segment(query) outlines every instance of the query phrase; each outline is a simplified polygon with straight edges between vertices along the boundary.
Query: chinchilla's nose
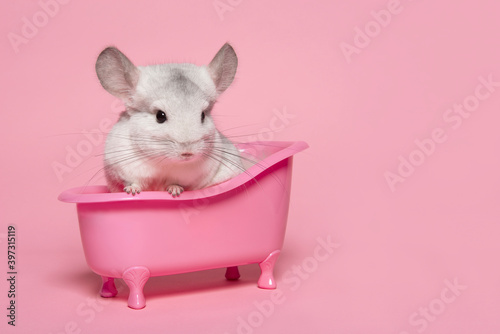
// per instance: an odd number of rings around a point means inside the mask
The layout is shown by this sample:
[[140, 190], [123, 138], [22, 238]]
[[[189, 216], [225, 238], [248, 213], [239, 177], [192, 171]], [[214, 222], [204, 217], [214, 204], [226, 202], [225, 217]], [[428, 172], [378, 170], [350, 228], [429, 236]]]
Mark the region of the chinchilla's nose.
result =
[[181, 157], [185, 158], [189, 158], [193, 156], [194, 154], [190, 152], [183, 152], [182, 154], [181, 152]]
[[181, 142], [183, 143], [179, 143], [179, 154], [181, 157], [186, 159], [190, 158], [194, 156], [194, 147], [196, 142]]

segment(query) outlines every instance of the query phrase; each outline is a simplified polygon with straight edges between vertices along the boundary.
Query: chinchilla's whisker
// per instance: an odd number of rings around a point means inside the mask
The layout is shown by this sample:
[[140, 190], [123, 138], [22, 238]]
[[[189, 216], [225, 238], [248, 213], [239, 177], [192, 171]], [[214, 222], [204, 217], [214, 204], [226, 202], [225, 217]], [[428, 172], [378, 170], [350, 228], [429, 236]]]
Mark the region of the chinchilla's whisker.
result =
[[86, 183], [83, 187], [87, 187], [100, 173], [107, 171], [105, 170], [108, 169], [112, 167], [113, 165], [118, 164], [122, 162], [126, 162], [127, 160], [138, 159], [138, 160], [141, 159], [141, 156], [136, 154], [128, 154], [130, 155], [125, 158], [123, 158], [120, 160], [115, 162], [104, 166], [99, 168], [91, 177]]
[[[138, 150], [134, 147], [130, 147], [129, 145], [123, 145], [124, 149], [119, 149], [122, 147], [120, 146], [115, 146], [115, 150], [109, 150], [105, 153], [101, 154], [102, 155], [111, 155], [116, 156], [116, 153], [129, 152], [135, 152]], [[160, 152], [161, 152], [160, 149], [166, 150], [171, 146], [167, 143], [156, 143], [153, 145], [149, 145], [152, 147]]]
[[253, 124], [249, 124], [238, 126], [228, 128], [220, 130], [220, 132], [224, 134], [227, 138], [226, 132], [231, 131], [237, 129], [239, 129], [254, 126], [260, 126], [263, 124], [259, 123], [255, 123]]
[[[230, 167], [225, 164], [225, 162], [229, 162], [231, 164], [235, 167], [239, 169], [244, 173], [251, 177], [251, 178], [254, 182], [258, 184], [258, 181], [244, 168], [237, 163], [226, 158], [226, 157], [218, 155], [213, 152], [209, 152], [209, 153], [202, 152], [202, 154], [208, 158], [213, 160], [230, 169]], [[240, 186], [244, 187], [245, 193], [248, 195], [247, 181], [241, 185]]]
[[[250, 176], [260, 187], [260, 185], [258, 182], [247, 170], [243, 168], [238, 164], [222, 156], [218, 156], [213, 152], [205, 153], [203, 152], [202, 154], [210, 159], [220, 163], [220, 164], [225, 166], [230, 169], [225, 163], [226, 162], [230, 162], [243, 172]], [[248, 195], [247, 183], [246, 182], [241, 185], [242, 187], [243, 185], [246, 194]]]
[[[253, 176], [249, 173], [247, 169], [246, 169], [238, 163], [229, 158], [225, 156], [223, 152], [217, 151], [212, 150], [212, 152], [206, 153], [211, 157], [215, 157], [219, 159], [218, 161], [222, 163], [224, 163], [222, 162], [228, 163], [240, 171], [245, 173], [253, 178]], [[218, 154], [215, 152], [218, 152], [222, 154]], [[227, 168], [229, 168], [228, 166], [224, 164]]]
[[169, 139], [161, 138], [157, 138], [149, 136], [135, 135], [133, 135], [135, 136], [110, 133], [107, 135], [113, 137], [117, 138], [130, 140], [135, 142], [156, 143], [174, 143], [174, 141]]
[[232, 167], [237, 167], [235, 168], [240, 169], [240, 165], [239, 167], [238, 164], [232, 161], [229, 160], [231, 159], [222, 159], [222, 157], [216, 155], [212, 153], [214, 152], [202, 152], [203, 155], [207, 157], [212, 158], [216, 157], [219, 159], [213, 159], [215, 160], [223, 165], [227, 168], [231, 170], [231, 167], [227, 164], [225, 163], [229, 163]]
[[100, 173], [107, 171], [105, 170], [111, 168], [115, 165], [121, 164], [125, 162], [130, 164], [131, 163], [153, 156], [151, 153], [147, 153], [137, 154], [135, 151], [134, 154], [130, 154], [127, 156], [125, 156], [119, 160], [104, 166], [98, 169], [87, 182], [83, 187], [87, 187]]
[[[273, 142], [271, 141], [254, 141], [250, 142], [242, 141], [238, 141], [231, 139], [231, 141], [235, 144], [249, 144], [254, 145], [272, 147], [281, 148], [284, 146], [277, 144], [273, 144]], [[206, 142], [210, 144], [225, 144], [225, 142], [224, 141], [220, 141], [213, 139], [215, 140], [207, 140]]]
[[129, 148], [126, 148], [118, 150], [106, 151], [108, 152], [96, 154], [96, 156], [100, 156], [111, 155], [115, 156], [120, 153], [135, 152], [134, 148], [133, 148], [127, 147]]
[[[225, 154], [236, 156], [243, 160], [250, 162], [257, 166], [263, 170], [264, 170], [269, 167], [256, 160], [251, 159], [242, 155], [239, 155], [232, 152], [226, 151], [223, 149], [214, 147], [214, 150], [216, 150]], [[286, 188], [285, 186], [277, 176], [273, 174], [270, 174], [285, 190]]]
[[152, 153], [150, 152], [143, 152], [139, 154], [136, 152], [131, 153], [127, 155], [123, 155], [120, 159], [113, 162], [114, 163], [109, 163], [103, 167], [99, 168], [99, 170], [93, 174], [93, 175], [86, 184], [85, 186], [89, 186], [88, 185], [99, 173], [104, 172], [108, 169], [112, 168], [113, 166], [125, 163], [130, 164], [145, 159], [149, 159], [153, 158], [159, 154], [156, 154], [162, 152], [160, 151]]
[[233, 167], [237, 169], [242, 172], [247, 172], [245, 168], [238, 163], [227, 157], [222, 154], [217, 154], [212, 150], [213, 151], [203, 152], [206, 156], [210, 157], [214, 157], [218, 158], [218, 162], [222, 163], [223, 165], [229, 169], [231, 169], [232, 168], [225, 163], [227, 163]]
[[95, 168], [97, 168], [99, 169], [97, 170], [83, 186], [84, 189], [89, 186], [89, 185], [104, 169], [103, 167], [99, 167], [101, 168], [95, 167], [94, 167], [90, 169], [75, 176], [77, 177], [81, 176], [85, 174], [91, 170]]
[[161, 150], [156, 150], [158, 151], [148, 152], [142, 152], [138, 153], [136, 152], [126, 154], [122, 154], [124, 155], [118, 157], [118, 160], [114, 159], [113, 163], [108, 163], [106, 167], [109, 168], [116, 165], [120, 165], [125, 163], [127, 164], [131, 164], [137, 161], [144, 160], [150, 160], [154, 158], [159, 156], [163, 151]]
[[229, 139], [245, 137], [249, 138], [251, 137], [255, 137], [263, 134], [267, 134], [270, 133], [275, 134], [276, 132], [272, 130], [268, 130], [270, 131], [260, 131], [257, 133], [249, 133], [238, 135], [229, 135], [225, 134], [225, 137]]
[[228, 150], [224, 147], [220, 147], [214, 146], [212, 148], [222, 153], [226, 153], [233, 156], [243, 159], [255, 164], [259, 164], [260, 163], [256, 160], [253, 160], [249, 158], [242, 156], [239, 154], [232, 152]]
[[139, 157], [146, 156], [151, 153], [143, 152], [138, 152], [133, 149], [129, 149], [131, 150], [127, 150], [117, 151], [107, 152], [106, 154], [109, 158], [114, 160], [119, 159], [130, 157]]
[[[228, 166], [224, 163], [227, 162], [231, 164], [235, 164], [235, 162], [232, 161], [226, 157], [222, 155], [217, 154], [213, 152], [209, 152], [211, 153], [207, 155], [211, 158], [226, 166], [226, 167]], [[241, 166], [239, 166], [236, 162], [236, 165], [234, 166], [242, 171], [242, 172], [246, 174], [256, 183], [258, 187], [262, 189], [262, 187], [256, 178], [247, 170]]]
[[[273, 143], [272, 141], [260, 140], [248, 142], [234, 140], [235, 138], [246, 137], [250, 137], [256, 135], [254, 134], [247, 134], [243, 135], [225, 136], [226, 138], [231, 140], [233, 143], [238, 144], [248, 144], [262, 146], [281, 148], [283, 148], [283, 146], [277, 143]], [[207, 143], [212, 144], [225, 144], [224, 140], [215, 138], [211, 139], [207, 139]]]
[[234, 153], [223, 148], [216, 147], [212, 147], [213, 150], [218, 152], [222, 154], [225, 154], [239, 158], [242, 160], [244, 160], [260, 167], [265, 170], [265, 166], [261, 164], [257, 161], [241, 155], [236, 153]]
[[43, 136], [41, 137], [44, 138], [49, 138], [65, 136], [73, 136], [91, 134], [97, 134], [97, 133], [103, 136], [104, 138], [106, 135], [107, 134], [101, 131], [88, 131], [86, 132], [71, 132], [63, 133], [51, 134]]
[[244, 155], [234, 153], [226, 150], [225, 149], [224, 147], [218, 147], [214, 146], [213, 149], [224, 154], [226, 154], [237, 157], [259, 167], [263, 170], [267, 168], [268, 166], [265, 165], [256, 159], [255, 160], [248, 157], [242, 156]]
[[106, 171], [106, 169], [109, 169], [116, 165], [129, 164], [146, 159], [151, 160], [158, 159], [163, 152], [163, 150], [155, 150], [150, 152], [141, 152], [137, 153], [136, 151], [131, 152], [127, 154], [122, 154], [119, 159], [114, 161], [113, 163], [109, 163], [103, 167], [99, 168], [90, 178], [83, 187], [86, 187], [101, 173]]

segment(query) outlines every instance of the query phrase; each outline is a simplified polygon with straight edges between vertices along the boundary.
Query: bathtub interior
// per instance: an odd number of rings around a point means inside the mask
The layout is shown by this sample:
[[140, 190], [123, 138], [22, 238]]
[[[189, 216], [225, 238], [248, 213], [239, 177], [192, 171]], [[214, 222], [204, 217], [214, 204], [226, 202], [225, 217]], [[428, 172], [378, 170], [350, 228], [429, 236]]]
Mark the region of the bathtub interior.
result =
[[252, 143], [244, 143], [236, 144], [237, 148], [241, 155], [243, 166], [246, 170], [250, 169], [253, 166], [257, 165], [269, 157], [278, 152], [287, 146], [282, 144], [277, 143], [263, 142], [254, 142]]
[[141, 192], [140, 196], [132, 196], [124, 192], [116, 193], [110, 193], [107, 187], [102, 185], [91, 185], [70, 189], [60, 194], [59, 199], [64, 202], [75, 203], [90, 203], [114, 201], [129, 200], [148, 200], [152, 199], [173, 200], [182, 201], [200, 199], [221, 194], [238, 187], [254, 179], [260, 174], [269, 172], [269, 168], [281, 161], [291, 157], [295, 154], [309, 147], [305, 142], [260, 141], [246, 143], [237, 143], [236, 145], [241, 155], [242, 161], [245, 171], [236, 176], [231, 179], [219, 184], [199, 190], [185, 191], [181, 196], [173, 198], [168, 192], [154, 191], [147, 191]]

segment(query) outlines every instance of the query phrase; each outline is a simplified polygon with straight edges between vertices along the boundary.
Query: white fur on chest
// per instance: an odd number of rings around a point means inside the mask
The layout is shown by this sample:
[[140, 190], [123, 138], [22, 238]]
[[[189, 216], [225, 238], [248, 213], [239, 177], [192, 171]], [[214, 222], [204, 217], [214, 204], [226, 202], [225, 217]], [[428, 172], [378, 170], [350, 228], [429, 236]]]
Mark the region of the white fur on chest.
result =
[[241, 172], [242, 166], [237, 149], [219, 133], [215, 135], [219, 142], [218, 147], [224, 147], [224, 152], [217, 154], [217, 158], [200, 157], [190, 161], [171, 161], [165, 151], [165, 157], [160, 154], [152, 156], [138, 150], [130, 136], [129, 129], [123, 121], [119, 121], [107, 136], [105, 151], [105, 171], [111, 191], [122, 191], [125, 186], [135, 184], [145, 191], [165, 191], [168, 186], [174, 184], [179, 185], [188, 190], [194, 190], [225, 181]]

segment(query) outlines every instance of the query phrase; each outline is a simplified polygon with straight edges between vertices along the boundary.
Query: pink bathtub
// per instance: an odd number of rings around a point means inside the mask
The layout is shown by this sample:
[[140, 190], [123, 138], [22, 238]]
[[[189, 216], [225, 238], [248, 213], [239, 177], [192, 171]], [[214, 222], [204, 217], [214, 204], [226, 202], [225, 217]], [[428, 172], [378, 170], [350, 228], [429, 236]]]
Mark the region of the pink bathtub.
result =
[[259, 288], [272, 289], [277, 286], [273, 276], [273, 269], [283, 244], [288, 213], [293, 155], [309, 147], [303, 142], [256, 142], [237, 145], [246, 161], [258, 161], [248, 165], [247, 171], [221, 184], [205, 189], [184, 192], [180, 197], [174, 198], [166, 192], [143, 192], [135, 196], [124, 193], [109, 193], [106, 186], [92, 186], [70, 189], [60, 194], [59, 200], [76, 204], [83, 248], [88, 265], [96, 273], [102, 277], [101, 297], [114, 297], [117, 293], [114, 283], [114, 278], [123, 278], [130, 290], [128, 301], [129, 308], [140, 309], [146, 305], [142, 289], [149, 277], [226, 267], [226, 279], [236, 279], [240, 277], [237, 266], [254, 263], [259, 263], [262, 272], [258, 282]]

